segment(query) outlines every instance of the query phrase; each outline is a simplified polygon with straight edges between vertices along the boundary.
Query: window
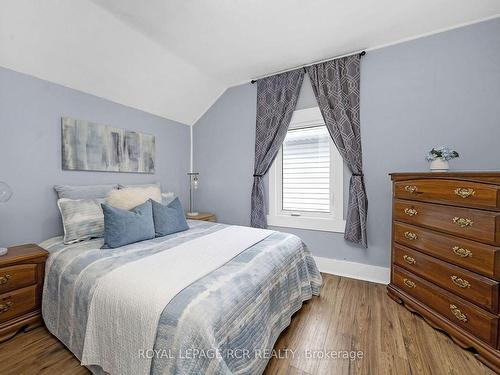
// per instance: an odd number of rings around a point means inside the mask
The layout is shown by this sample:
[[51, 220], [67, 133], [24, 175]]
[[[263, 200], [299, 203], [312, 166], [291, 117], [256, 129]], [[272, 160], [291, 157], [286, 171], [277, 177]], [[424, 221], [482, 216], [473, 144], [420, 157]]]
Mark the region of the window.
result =
[[268, 225], [339, 232], [344, 232], [345, 224], [343, 217], [343, 161], [334, 144], [324, 123], [320, 110], [316, 108], [295, 111], [284, 142], [270, 170], [269, 185], [269, 206]]

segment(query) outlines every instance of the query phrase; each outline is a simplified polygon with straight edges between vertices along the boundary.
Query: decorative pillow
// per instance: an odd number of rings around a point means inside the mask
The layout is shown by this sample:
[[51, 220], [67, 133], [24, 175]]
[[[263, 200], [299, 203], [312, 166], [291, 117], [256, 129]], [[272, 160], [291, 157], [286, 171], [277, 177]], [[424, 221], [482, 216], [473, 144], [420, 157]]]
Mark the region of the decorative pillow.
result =
[[156, 186], [160, 188], [161, 190], [161, 186], [160, 182], [154, 182], [156, 183], [144, 184], [132, 184], [128, 185], [118, 184], [118, 189], [122, 189], [131, 187], [135, 188], [139, 188], [154, 187]]
[[103, 249], [108, 248], [116, 248], [140, 241], [151, 239], [155, 237], [155, 230], [154, 226], [151, 201], [147, 201], [129, 211], [113, 207], [107, 204], [101, 204], [104, 215], [104, 244]]
[[112, 190], [118, 188], [118, 184], [105, 184], [101, 185], [55, 185], [54, 188], [58, 194], [58, 198], [79, 199], [101, 199], [105, 198], [108, 193]]
[[160, 188], [155, 185], [147, 187], [128, 187], [121, 189], [116, 189], [109, 192], [106, 198], [106, 203], [116, 208], [120, 208], [125, 210], [129, 210], [151, 199], [161, 203], [162, 197]]
[[174, 193], [172, 192], [164, 192], [166, 193], [162, 193], [162, 199], [161, 203], [164, 205], [166, 205], [173, 201], [176, 197]]
[[63, 198], [58, 200], [57, 204], [60, 211], [64, 230], [64, 243], [69, 244], [98, 237], [103, 237], [104, 233], [104, 219], [101, 204], [105, 199], [72, 200], [72, 199]]
[[150, 199], [152, 206], [155, 231], [157, 237], [159, 237], [189, 229], [182, 206], [178, 198], [176, 198], [166, 206]]

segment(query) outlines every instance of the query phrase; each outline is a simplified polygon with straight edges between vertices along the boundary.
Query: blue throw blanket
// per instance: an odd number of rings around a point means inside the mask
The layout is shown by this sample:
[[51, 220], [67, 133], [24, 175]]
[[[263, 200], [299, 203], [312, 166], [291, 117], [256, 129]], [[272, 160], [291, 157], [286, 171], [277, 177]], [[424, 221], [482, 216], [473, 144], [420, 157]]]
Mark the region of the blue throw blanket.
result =
[[[136, 355], [151, 357], [151, 374], [261, 374], [266, 367], [269, 355], [279, 334], [289, 325], [291, 316], [299, 309], [304, 301], [319, 293], [321, 277], [309, 251], [299, 238], [290, 234], [276, 232], [249, 248], [220, 268], [195, 282], [178, 294], [165, 308], [159, 320], [154, 348], [145, 348]], [[46, 268], [42, 313], [48, 329], [80, 359], [84, 343], [88, 311], [96, 283], [100, 277], [120, 266], [141, 258], [167, 250], [187, 241], [222, 229], [226, 225], [195, 221], [189, 221], [190, 230], [114, 249], [101, 250], [102, 238], [65, 246], [60, 237], [46, 241], [40, 245], [50, 252]], [[93, 373], [102, 373], [100, 368], [92, 366]]]

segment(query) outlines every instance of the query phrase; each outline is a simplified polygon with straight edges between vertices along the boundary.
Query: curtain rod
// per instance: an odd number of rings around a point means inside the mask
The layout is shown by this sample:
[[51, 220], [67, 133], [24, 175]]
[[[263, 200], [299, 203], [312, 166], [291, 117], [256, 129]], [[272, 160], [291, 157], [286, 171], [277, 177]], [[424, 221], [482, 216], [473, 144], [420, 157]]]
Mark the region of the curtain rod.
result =
[[259, 79], [261, 79], [286, 72], [301, 68], [305, 68], [316, 64], [344, 57], [351, 56], [357, 54], [361, 57], [365, 55], [366, 55], [366, 50], [361, 50], [363, 51], [351, 53], [334, 57], [313, 62], [305, 65], [301, 65], [290, 68], [265, 75], [259, 77], [251, 80], [252, 84], [256, 83]]

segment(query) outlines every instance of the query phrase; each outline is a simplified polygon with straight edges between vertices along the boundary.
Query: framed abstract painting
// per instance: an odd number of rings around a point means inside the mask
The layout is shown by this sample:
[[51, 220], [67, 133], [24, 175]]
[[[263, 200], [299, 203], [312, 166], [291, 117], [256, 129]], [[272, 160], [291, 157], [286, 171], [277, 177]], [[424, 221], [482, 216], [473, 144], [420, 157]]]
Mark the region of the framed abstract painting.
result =
[[155, 139], [153, 135], [131, 131], [91, 122], [63, 117], [61, 126], [62, 130], [62, 170], [69, 170], [144, 173], [154, 174], [155, 170]]

